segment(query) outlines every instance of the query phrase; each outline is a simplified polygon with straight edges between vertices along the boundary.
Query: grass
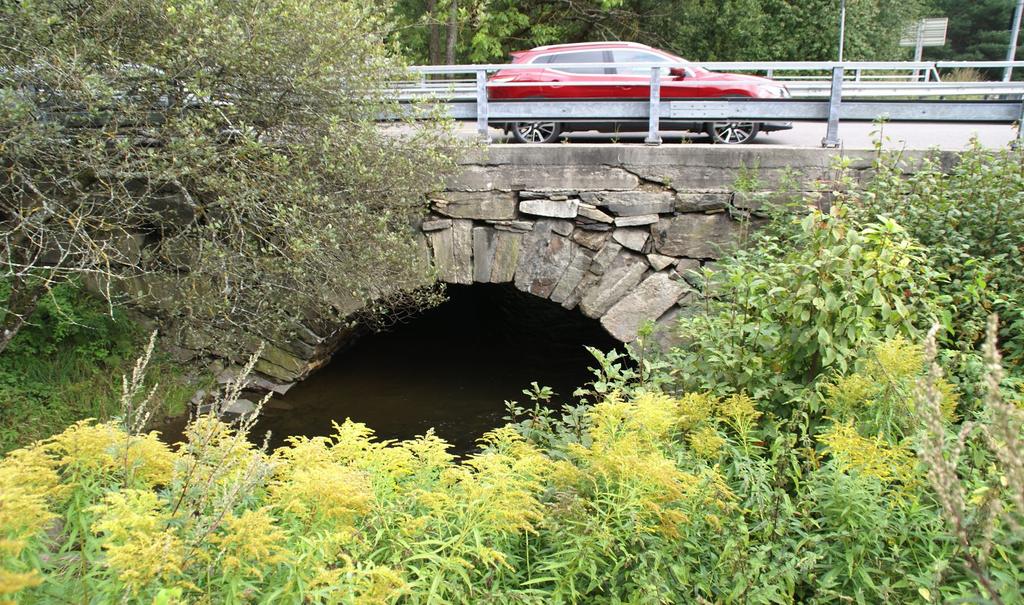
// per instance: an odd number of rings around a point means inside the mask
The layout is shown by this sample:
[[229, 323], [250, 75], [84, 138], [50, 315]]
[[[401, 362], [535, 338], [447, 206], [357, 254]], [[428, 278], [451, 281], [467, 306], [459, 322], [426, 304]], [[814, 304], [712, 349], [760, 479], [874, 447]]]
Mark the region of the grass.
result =
[[[83, 418], [109, 419], [119, 413], [116, 404], [120, 396], [123, 375], [130, 372], [138, 352], [144, 347], [146, 335], [141, 327], [116, 308], [112, 317], [107, 307], [75, 285], [65, 285], [55, 291], [0, 357], [0, 454], [49, 436]], [[161, 384], [156, 403], [156, 417], [181, 415], [195, 388], [188, 371], [168, 355], [158, 353], [151, 364], [147, 384]]]

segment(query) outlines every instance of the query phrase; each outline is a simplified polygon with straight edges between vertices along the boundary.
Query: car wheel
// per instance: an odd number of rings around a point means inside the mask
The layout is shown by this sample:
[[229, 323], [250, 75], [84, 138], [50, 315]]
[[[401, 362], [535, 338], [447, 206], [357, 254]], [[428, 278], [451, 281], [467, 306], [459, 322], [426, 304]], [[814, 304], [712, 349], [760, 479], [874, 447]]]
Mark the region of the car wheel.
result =
[[719, 144], [730, 144], [734, 145], [750, 143], [758, 135], [760, 124], [752, 122], [716, 122], [708, 124], [707, 131], [711, 137], [713, 142]]
[[561, 132], [561, 125], [556, 122], [520, 122], [511, 124], [511, 132], [515, 141], [522, 143], [549, 143], [557, 141]]

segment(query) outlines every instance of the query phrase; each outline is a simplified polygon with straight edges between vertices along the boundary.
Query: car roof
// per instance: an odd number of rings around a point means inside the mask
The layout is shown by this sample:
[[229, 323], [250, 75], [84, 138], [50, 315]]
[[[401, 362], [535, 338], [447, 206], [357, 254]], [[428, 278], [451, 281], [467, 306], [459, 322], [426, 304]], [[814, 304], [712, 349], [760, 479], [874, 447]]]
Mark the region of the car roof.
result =
[[625, 48], [652, 49], [652, 47], [642, 44], [633, 42], [611, 41], [597, 42], [574, 43], [550, 45], [542, 46], [531, 49], [526, 52], [542, 52], [556, 50], [562, 51], [567, 50], [601, 49], [608, 48]]

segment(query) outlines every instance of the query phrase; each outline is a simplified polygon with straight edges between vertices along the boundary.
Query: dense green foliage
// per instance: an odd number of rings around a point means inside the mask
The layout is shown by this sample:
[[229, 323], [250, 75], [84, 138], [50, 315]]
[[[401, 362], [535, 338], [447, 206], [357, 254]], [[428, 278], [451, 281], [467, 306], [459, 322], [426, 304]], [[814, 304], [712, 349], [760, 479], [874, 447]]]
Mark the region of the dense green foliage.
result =
[[975, 351], [983, 339], [987, 314], [998, 313], [1002, 319], [1001, 341], [1009, 362], [1016, 367], [1024, 362], [1024, 229], [1024, 168], [1020, 154], [1015, 152], [985, 152], [976, 144], [972, 151], [962, 155], [959, 162], [948, 170], [932, 162], [910, 175], [905, 175], [896, 156], [888, 156], [877, 163], [877, 173], [870, 186], [854, 194], [852, 207], [861, 220], [874, 220], [878, 217], [888, 217], [900, 224], [927, 252], [927, 264], [943, 275], [935, 285], [942, 300], [943, 323], [949, 330], [948, 343], [965, 351]]
[[[0, 279], [6, 281], [0, 306], [0, 351], [6, 345], [50, 289], [68, 279], [88, 279], [106, 296], [148, 305], [183, 331], [230, 328], [205, 341], [225, 343], [233, 335], [245, 349], [253, 344], [238, 336], [245, 331], [269, 340], [302, 320], [314, 326], [344, 317], [367, 302], [424, 301], [408, 293], [429, 280], [428, 269], [416, 260], [411, 222], [424, 210], [423, 192], [434, 188], [449, 160], [440, 129], [409, 123], [401, 136], [384, 133], [376, 119], [392, 109], [379, 92], [404, 71], [386, 42], [388, 3], [316, 0], [216, 2], [204, 0], [103, 0], [85, 3], [56, 0], [0, 2], [0, 167]], [[319, 316], [296, 318], [295, 308], [323, 311]]]
[[[1023, 278], [1010, 271], [969, 297], [954, 296], [965, 284], [948, 254], [986, 254], [1017, 231], [1017, 222], [992, 222], [988, 190], [1019, 196], [1020, 154], [973, 150], [948, 175], [932, 165], [901, 185], [882, 155], [869, 183], [839, 180], [831, 210], [789, 209], [758, 235], [751, 250], [722, 261], [705, 284], [705, 310], [679, 324], [687, 343], [666, 358], [626, 360], [620, 353], [596, 353], [595, 380], [578, 391], [582, 402], [561, 414], [512, 406], [513, 422], [483, 437], [480, 452], [457, 462], [433, 434], [402, 443], [378, 442], [369, 428], [346, 420], [330, 438], [292, 438], [288, 446], [267, 454], [246, 439], [251, 421], [232, 428], [208, 416], [197, 419], [174, 448], [138, 430], [148, 398], [137, 366], [121, 397], [122, 420], [108, 423], [82, 422], [0, 460], [0, 594], [17, 602], [402, 603], [861, 603], [1018, 602], [1024, 588], [1024, 413], [1014, 363], [1004, 366], [995, 345], [996, 325], [989, 321], [981, 352], [976, 319]], [[945, 199], [954, 205], [967, 235], [924, 244]], [[1018, 333], [1012, 322], [1002, 328], [1010, 349]], [[535, 385], [527, 395], [543, 401], [551, 391]], [[237, 387], [224, 394], [220, 406], [238, 396]]]
[[[111, 419], [121, 411], [115, 403], [121, 388], [121, 376], [129, 370], [144, 340], [140, 328], [119, 309], [111, 316], [111, 310], [94, 296], [68, 282], [55, 287], [41, 302], [32, 322], [19, 332], [0, 359], [0, 454], [46, 437], [83, 418]], [[159, 400], [154, 402], [158, 414], [180, 414], [195, 388], [172, 360], [157, 356], [150, 368], [149, 377], [152, 382], [161, 384]]]
[[925, 48], [925, 55], [927, 59], [970, 60], [1004, 60], [1007, 54], [1016, 0], [974, 0], [970, 2], [964, 2], [960, 0], [933, 0], [933, 8], [929, 11], [929, 16], [948, 17], [949, 21], [946, 45], [941, 47]]
[[[494, 61], [506, 58], [508, 52], [545, 44], [613, 40], [637, 41], [659, 47], [693, 60], [713, 61], [758, 60], [835, 60], [838, 50], [839, 6], [838, 0], [669, 0], [665, 0], [497, 1], [464, 0], [456, 5], [456, 19], [451, 19], [451, 0], [401, 0], [395, 13], [403, 25], [397, 30], [404, 50], [416, 61], [425, 63]], [[907, 54], [897, 46], [903, 26], [925, 12], [926, 0], [849, 0], [845, 58], [853, 60], [895, 60]], [[447, 44], [455, 30], [455, 55], [446, 58], [439, 50]]]

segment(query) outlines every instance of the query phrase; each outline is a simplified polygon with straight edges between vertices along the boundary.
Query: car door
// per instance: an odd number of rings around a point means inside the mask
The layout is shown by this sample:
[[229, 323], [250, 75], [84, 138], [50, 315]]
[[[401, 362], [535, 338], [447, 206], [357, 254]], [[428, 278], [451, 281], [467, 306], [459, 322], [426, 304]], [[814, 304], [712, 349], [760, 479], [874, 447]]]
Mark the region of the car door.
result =
[[615, 79], [613, 68], [600, 65], [590, 66], [570, 66], [574, 64], [599, 64], [611, 62], [611, 53], [606, 50], [587, 50], [583, 51], [567, 51], [543, 55], [534, 60], [533, 64], [543, 65], [545, 69], [534, 76], [539, 80], [536, 88], [530, 87], [533, 96], [552, 98], [601, 98], [609, 96], [609, 86]]
[[[644, 63], [664, 63], [665, 67], [661, 67], [661, 98], [696, 98], [717, 96], [707, 84], [691, 74], [684, 77], [670, 75], [670, 66], [676, 66], [680, 60], [668, 56], [640, 49], [614, 49], [612, 53], [613, 62], [617, 64]], [[651, 67], [616, 65], [615, 72], [619, 82], [614, 97], [649, 99], [650, 91]]]

